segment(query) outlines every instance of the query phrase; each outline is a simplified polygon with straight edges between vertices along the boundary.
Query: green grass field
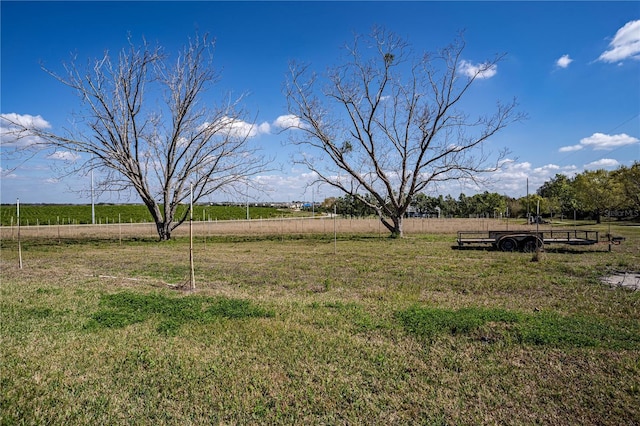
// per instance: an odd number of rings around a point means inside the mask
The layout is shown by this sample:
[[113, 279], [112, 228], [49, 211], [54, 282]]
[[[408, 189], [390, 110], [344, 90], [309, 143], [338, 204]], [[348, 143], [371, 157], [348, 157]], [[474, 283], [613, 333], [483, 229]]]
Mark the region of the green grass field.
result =
[[169, 242], [127, 241], [122, 245], [109, 241], [28, 241], [22, 246], [25, 269], [18, 269], [16, 241], [2, 240], [2, 286], [0, 290], [1, 360], [0, 424], [448, 424], [640, 424], [640, 292], [608, 288], [598, 278], [613, 271], [640, 271], [640, 227], [613, 228], [628, 239], [608, 253], [606, 246], [549, 249], [537, 263], [530, 254], [453, 248], [455, 235], [432, 233], [397, 240], [368, 235], [309, 235], [287, 238], [218, 236], [194, 245], [196, 293], [176, 289], [189, 278], [189, 244], [183, 237]]
[[[91, 205], [37, 204], [24, 204], [20, 206], [20, 224], [27, 225], [85, 224], [92, 223]], [[141, 204], [97, 204], [95, 208], [96, 223], [141, 223], [152, 222], [152, 218], [146, 207]], [[197, 205], [194, 208], [194, 220], [199, 221], [239, 219], [246, 219], [247, 215], [246, 207], [238, 206], [219, 206]], [[284, 215], [289, 216], [290, 212], [271, 207], [260, 207], [250, 206], [249, 213], [251, 219], [280, 217]], [[4, 204], [0, 206], [0, 225], [5, 226], [15, 225], [17, 221], [17, 206]], [[177, 213], [187, 206], [180, 206]]]

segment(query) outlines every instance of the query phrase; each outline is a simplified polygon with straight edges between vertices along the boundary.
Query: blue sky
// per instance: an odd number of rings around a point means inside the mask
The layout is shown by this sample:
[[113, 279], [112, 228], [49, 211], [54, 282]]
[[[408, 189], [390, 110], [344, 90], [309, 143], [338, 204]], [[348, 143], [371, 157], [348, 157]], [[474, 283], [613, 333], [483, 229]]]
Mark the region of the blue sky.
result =
[[[210, 34], [216, 39], [215, 64], [223, 75], [217, 93], [247, 94], [243, 106], [265, 131], [255, 136], [255, 141], [282, 169], [256, 177], [265, 189], [251, 197], [264, 201], [318, 200], [337, 194], [326, 187], [305, 188], [309, 171], [290, 165], [287, 135], [276, 131], [274, 122], [288, 112], [282, 90], [290, 60], [304, 61], [320, 72], [337, 63], [343, 45], [353, 40], [353, 33], [367, 34], [375, 24], [406, 38], [417, 52], [432, 51], [449, 43], [463, 29], [466, 43], [463, 59], [477, 65], [499, 53], [507, 53], [493, 77], [477, 81], [465, 102], [471, 116], [483, 113], [481, 109], [497, 100], [519, 99], [519, 110], [528, 114], [528, 120], [511, 125], [488, 143], [493, 151], [506, 146], [511, 152], [503, 170], [495, 174], [491, 187], [471, 188], [454, 184], [439, 188], [440, 193], [453, 195], [488, 190], [516, 197], [525, 195], [527, 178], [532, 192], [557, 173], [572, 175], [587, 169], [604, 168], [610, 170], [640, 159], [640, 3], [632, 2], [198, 2], [1, 2], [1, 72], [0, 113], [39, 116], [55, 131], [60, 131], [80, 105], [76, 95], [42, 70], [40, 64], [58, 72], [74, 53], [80, 62], [101, 56], [105, 50], [116, 52], [126, 45], [128, 33], [135, 42], [143, 38], [163, 45], [168, 52], [175, 51], [197, 32]], [[60, 159], [37, 156], [21, 164], [3, 157], [0, 191], [1, 203], [63, 202], [88, 203], [88, 199], [70, 190], [86, 188], [91, 184], [88, 176], [59, 177]], [[118, 199], [104, 195], [97, 201], [112, 202]], [[3, 144], [11, 143], [4, 134]]]

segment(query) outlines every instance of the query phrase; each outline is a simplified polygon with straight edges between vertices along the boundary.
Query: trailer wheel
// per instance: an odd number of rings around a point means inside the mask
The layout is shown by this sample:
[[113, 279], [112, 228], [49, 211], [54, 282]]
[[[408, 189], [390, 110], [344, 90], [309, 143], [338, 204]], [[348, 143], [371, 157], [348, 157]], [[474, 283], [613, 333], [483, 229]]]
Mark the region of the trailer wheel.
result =
[[540, 247], [542, 247], [542, 243], [539, 238], [529, 238], [522, 242], [522, 251], [526, 253], [530, 253], [534, 252]]
[[514, 251], [517, 249], [518, 245], [516, 240], [512, 238], [505, 238], [501, 240], [500, 240], [498, 244], [498, 247], [503, 251]]

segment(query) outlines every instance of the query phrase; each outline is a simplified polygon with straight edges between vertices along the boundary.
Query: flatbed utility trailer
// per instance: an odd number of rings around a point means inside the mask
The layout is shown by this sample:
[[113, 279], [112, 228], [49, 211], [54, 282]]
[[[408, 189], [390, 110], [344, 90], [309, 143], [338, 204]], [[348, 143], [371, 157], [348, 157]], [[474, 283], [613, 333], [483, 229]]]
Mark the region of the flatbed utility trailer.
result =
[[608, 233], [604, 239], [600, 239], [599, 231], [591, 230], [540, 230], [536, 231], [518, 230], [502, 230], [500, 231], [459, 231], [457, 241], [459, 248], [465, 245], [478, 244], [489, 244], [498, 249], [504, 251], [517, 251], [532, 252], [546, 244], [591, 245], [604, 242], [612, 244], [618, 244], [625, 238], [615, 237], [611, 237]]

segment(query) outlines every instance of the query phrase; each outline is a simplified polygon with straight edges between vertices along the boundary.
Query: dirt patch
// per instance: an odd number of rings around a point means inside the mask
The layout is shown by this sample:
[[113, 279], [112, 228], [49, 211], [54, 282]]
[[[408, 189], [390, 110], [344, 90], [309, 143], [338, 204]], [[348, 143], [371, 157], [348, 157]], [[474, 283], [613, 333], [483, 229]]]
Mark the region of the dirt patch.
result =
[[611, 286], [614, 287], [620, 286], [626, 288], [636, 291], [640, 291], [640, 273], [636, 272], [617, 272], [610, 275], [601, 278], [602, 282]]

